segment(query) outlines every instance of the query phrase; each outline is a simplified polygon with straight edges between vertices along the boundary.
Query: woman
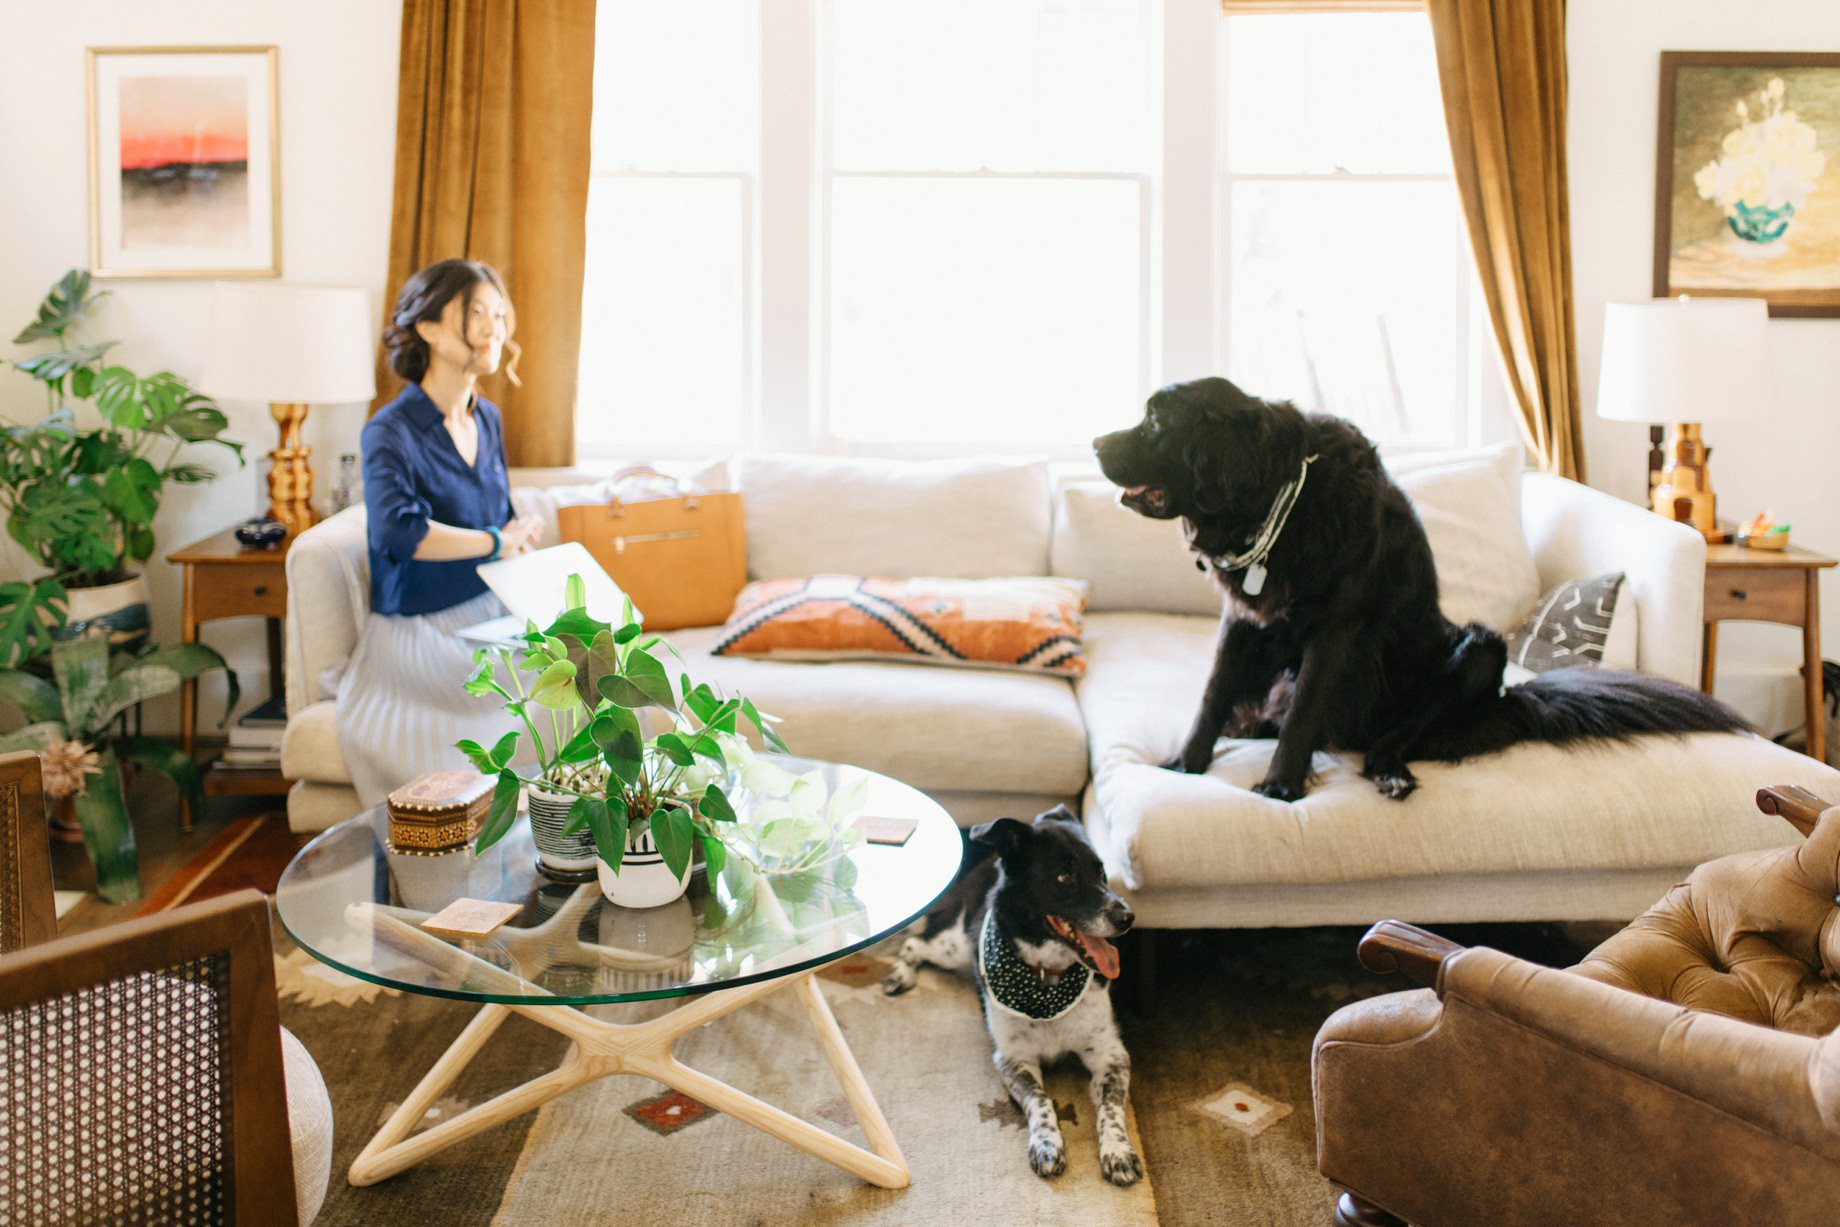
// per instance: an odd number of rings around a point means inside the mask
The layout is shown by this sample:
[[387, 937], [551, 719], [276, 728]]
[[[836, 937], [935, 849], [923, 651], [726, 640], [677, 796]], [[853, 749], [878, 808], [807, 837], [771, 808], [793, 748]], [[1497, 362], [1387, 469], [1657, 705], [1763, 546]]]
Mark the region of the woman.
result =
[[360, 800], [366, 807], [383, 802], [389, 792], [426, 771], [467, 765], [453, 744], [464, 736], [490, 742], [513, 721], [498, 705], [464, 693], [474, 647], [455, 632], [506, 612], [477, 573], [479, 563], [531, 549], [540, 537], [540, 520], [513, 517], [499, 410], [476, 393], [477, 379], [495, 372], [508, 345], [514, 356], [507, 373], [515, 385], [514, 315], [498, 273], [478, 261], [448, 259], [423, 268], [403, 286], [383, 336], [391, 368], [408, 383], [401, 394], [371, 418], [361, 435], [362, 469], [368, 523], [371, 611], [363, 635], [337, 691], [340, 744]]

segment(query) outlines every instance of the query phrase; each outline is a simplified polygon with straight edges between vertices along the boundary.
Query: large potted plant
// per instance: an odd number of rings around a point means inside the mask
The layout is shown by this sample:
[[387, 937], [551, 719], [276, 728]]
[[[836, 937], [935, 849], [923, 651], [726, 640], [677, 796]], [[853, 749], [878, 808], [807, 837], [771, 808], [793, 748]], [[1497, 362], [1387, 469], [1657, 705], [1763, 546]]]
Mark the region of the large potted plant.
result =
[[529, 736], [539, 758], [530, 798], [533, 838], [555, 818], [540, 819], [540, 807], [554, 806], [564, 834], [586, 834], [603, 892], [616, 904], [637, 907], [661, 906], [684, 893], [698, 844], [712, 872], [725, 863], [724, 830], [737, 822], [726, 792], [744, 718], [774, 750], [786, 750], [768, 717], [742, 696], [725, 698], [683, 673], [674, 688], [662, 655], [675, 653], [657, 635], [644, 635], [629, 602], [620, 626], [597, 620], [587, 613], [580, 577], [571, 577], [566, 610], [547, 630], [530, 625], [520, 639], [520, 659], [508, 648], [480, 649], [465, 688], [474, 695], [497, 695], [522, 725], [488, 749], [473, 740], [457, 744], [481, 772], [498, 776], [492, 803], [475, 841], [479, 852], [501, 839], [514, 823], [522, 777], [510, 766], [523, 736]]
[[70, 798], [96, 875], [98, 892], [110, 903], [126, 903], [140, 897], [136, 838], [123, 793], [121, 763], [132, 763], [171, 779], [194, 812], [202, 812], [204, 796], [198, 767], [177, 747], [159, 738], [111, 734], [116, 717], [139, 702], [176, 691], [182, 683], [215, 668], [224, 668], [229, 683], [225, 717], [239, 697], [236, 675], [217, 652], [201, 644], [184, 644], [135, 652], [113, 650], [100, 630], [91, 632], [50, 644], [47, 654], [52, 681], [27, 668], [0, 669], [0, 700], [17, 707], [28, 722], [22, 729], [0, 736], [0, 752], [31, 749], [41, 755], [45, 791], [52, 799]]
[[[143, 376], [106, 360], [115, 340], [81, 341], [78, 332], [106, 291], [94, 292], [87, 272], [73, 269], [51, 288], [32, 321], [13, 340], [18, 345], [52, 343], [56, 347], [5, 363], [42, 384], [47, 399], [48, 415], [34, 424], [0, 423], [0, 508], [5, 511], [7, 533], [51, 573], [43, 580], [0, 585], [0, 663], [17, 664], [68, 621], [65, 633], [78, 635], [92, 625], [104, 627], [118, 648], [144, 643], [147, 629], [145, 586], [136, 567], [152, 555], [155, 544], [152, 526], [167, 482], [201, 483], [215, 476], [209, 467], [181, 459], [190, 444], [212, 443], [230, 450], [242, 464], [242, 444], [222, 438], [228, 420], [216, 404], [169, 371]], [[78, 427], [72, 405], [92, 400], [102, 422], [98, 427]]]

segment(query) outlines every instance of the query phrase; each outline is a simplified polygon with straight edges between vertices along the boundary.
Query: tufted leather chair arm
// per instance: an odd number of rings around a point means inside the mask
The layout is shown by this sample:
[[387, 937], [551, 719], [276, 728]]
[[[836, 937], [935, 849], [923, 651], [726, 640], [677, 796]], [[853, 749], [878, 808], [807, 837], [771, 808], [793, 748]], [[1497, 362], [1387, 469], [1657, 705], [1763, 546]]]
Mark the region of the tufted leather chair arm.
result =
[[1651, 909], [1593, 951], [1573, 971], [1582, 976], [1670, 1002], [1800, 1034], [1824, 1035], [1840, 1027], [1840, 989], [1833, 980], [1840, 963], [1840, 809], [1819, 809], [1820, 800], [1800, 789], [1766, 789], [1758, 795], [1759, 807], [1810, 831], [1800, 846], [1734, 855], [1703, 864]]

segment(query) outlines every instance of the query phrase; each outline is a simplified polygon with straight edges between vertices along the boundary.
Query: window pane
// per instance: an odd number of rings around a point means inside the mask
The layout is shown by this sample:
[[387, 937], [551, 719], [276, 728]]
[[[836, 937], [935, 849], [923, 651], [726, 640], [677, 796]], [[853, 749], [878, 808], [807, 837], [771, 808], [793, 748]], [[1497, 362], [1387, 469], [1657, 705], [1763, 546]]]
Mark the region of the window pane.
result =
[[591, 163], [596, 170], [749, 170], [755, 166], [760, 95], [758, 19], [754, 0], [600, 0], [597, 9]]
[[839, 170], [1135, 170], [1144, 166], [1150, 149], [1146, 26], [1139, 0], [833, 0], [828, 31], [832, 163]]
[[1378, 439], [1452, 443], [1460, 441], [1458, 407], [1467, 353], [1459, 314], [1464, 263], [1454, 188], [1447, 182], [1258, 182], [1235, 183], [1230, 194], [1232, 260], [1228, 299], [1228, 372], [1250, 392], [1349, 417]]
[[739, 180], [632, 179], [596, 177], [591, 181], [582, 319], [578, 444], [583, 455], [631, 455], [652, 449], [703, 450], [741, 442], [744, 395], [743, 190]]
[[1429, 22], [1422, 14], [1312, 14], [1229, 17], [1226, 66], [1226, 148], [1230, 170], [1236, 173], [1449, 173], [1449, 151]]
[[837, 180], [832, 188], [828, 403], [833, 434], [862, 441], [971, 444], [1036, 449], [1079, 443], [1133, 415], [1141, 401], [1140, 353], [1139, 186], [1132, 181], [863, 179]]

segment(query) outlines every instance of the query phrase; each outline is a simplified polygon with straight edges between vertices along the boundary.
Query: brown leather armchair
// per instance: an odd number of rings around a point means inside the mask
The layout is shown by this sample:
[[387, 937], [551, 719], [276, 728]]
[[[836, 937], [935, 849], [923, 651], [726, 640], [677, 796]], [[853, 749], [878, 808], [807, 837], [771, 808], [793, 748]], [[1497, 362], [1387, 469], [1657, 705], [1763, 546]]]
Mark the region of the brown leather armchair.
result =
[[1800, 789], [1767, 789], [1758, 795], [1759, 807], [1792, 821], [1808, 838], [1799, 846], [1722, 858], [1701, 866], [1653, 908], [1569, 970], [1546, 968], [1482, 947], [1466, 949], [1397, 920], [1379, 923], [1361, 940], [1361, 960], [1376, 972], [1402, 971], [1426, 988], [1362, 1001], [1332, 1014], [1314, 1041], [1313, 1076], [1320, 1172], [1343, 1190], [1334, 1221], [1346, 1227], [1412, 1222], [1423, 1227], [1576, 1224], [1833, 1224], [1840, 1221], [1840, 999], [1833, 977], [1840, 966], [1840, 812]]

